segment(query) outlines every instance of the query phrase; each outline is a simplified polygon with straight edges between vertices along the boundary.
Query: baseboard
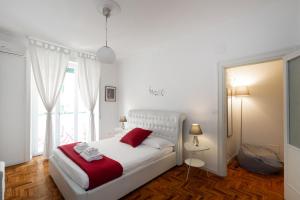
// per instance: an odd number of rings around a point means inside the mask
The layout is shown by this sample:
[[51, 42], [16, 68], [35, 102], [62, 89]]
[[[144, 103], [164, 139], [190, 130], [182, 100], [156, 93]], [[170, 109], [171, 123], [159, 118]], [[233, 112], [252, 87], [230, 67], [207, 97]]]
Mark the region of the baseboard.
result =
[[298, 191], [291, 185], [287, 183], [286, 182], [285, 189], [285, 199], [288, 200], [294, 200], [299, 199], [300, 195], [299, 191]]
[[229, 158], [227, 160], [227, 165], [231, 163], [235, 158], [236, 160], [236, 158], [238, 154], [236, 154], [238, 153], [234, 154]]
[[23, 161], [11, 162], [9, 163], [5, 162], [5, 167], [9, 167], [18, 165], [26, 163], [31, 161], [32, 160], [27, 160], [29, 161], [25, 160]]
[[220, 176], [217, 171], [213, 170], [210, 169], [204, 166], [205, 167], [200, 168], [211, 173], [215, 175]]

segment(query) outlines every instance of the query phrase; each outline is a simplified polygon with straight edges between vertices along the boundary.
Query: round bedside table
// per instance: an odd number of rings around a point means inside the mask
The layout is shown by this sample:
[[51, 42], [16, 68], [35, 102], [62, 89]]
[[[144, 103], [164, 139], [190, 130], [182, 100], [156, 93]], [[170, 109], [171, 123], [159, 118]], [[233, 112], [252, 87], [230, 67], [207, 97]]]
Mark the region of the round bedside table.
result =
[[193, 156], [196, 152], [200, 152], [204, 151], [209, 150], [209, 147], [203, 146], [202, 145], [196, 146], [191, 143], [185, 143], [184, 146], [187, 151], [191, 153], [190, 157], [186, 159], [185, 160], [185, 164], [189, 165], [188, 166], [188, 170], [186, 180], [188, 180], [189, 173], [190, 171], [190, 167], [196, 167], [200, 168], [204, 166], [205, 166], [205, 162], [197, 158], [193, 158], [195, 157]]
[[189, 158], [185, 160], [185, 163], [190, 166], [194, 167], [198, 167], [199, 168], [204, 166], [205, 164], [205, 162], [199, 159], [193, 158]]

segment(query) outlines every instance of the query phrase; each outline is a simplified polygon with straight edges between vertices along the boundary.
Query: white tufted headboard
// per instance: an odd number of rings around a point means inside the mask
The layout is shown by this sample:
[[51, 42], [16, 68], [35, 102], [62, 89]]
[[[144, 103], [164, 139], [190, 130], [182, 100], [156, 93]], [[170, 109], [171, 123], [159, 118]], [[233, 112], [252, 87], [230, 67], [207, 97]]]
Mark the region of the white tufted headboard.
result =
[[187, 118], [184, 114], [177, 112], [168, 111], [150, 110], [130, 110], [128, 114], [128, 127], [132, 128], [137, 127], [143, 128], [147, 129], [152, 130], [154, 135], [164, 138], [176, 144], [175, 149], [176, 155], [177, 165], [181, 165], [183, 163], [182, 154], [182, 137], [183, 121]]

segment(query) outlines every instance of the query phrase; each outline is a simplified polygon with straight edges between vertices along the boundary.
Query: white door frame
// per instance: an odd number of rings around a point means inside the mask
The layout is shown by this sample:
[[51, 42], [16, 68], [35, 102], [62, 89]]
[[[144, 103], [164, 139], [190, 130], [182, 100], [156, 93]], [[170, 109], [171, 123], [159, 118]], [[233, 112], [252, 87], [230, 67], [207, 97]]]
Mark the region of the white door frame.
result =
[[[288, 153], [289, 149], [293, 150], [295, 152], [300, 153], [300, 149], [289, 144], [289, 125], [288, 127], [289, 119], [289, 103], [288, 72], [288, 61], [292, 59], [300, 56], [300, 50], [297, 50], [287, 55], [283, 58], [284, 66], [284, 160], [285, 166], [288, 166], [289, 161], [288, 157]], [[298, 199], [300, 195], [299, 191], [291, 184], [290, 183], [287, 172], [285, 172], [284, 175], [284, 182], [285, 180], [284, 189], [285, 193], [284, 194], [284, 198], [288, 200]]]
[[225, 70], [228, 68], [239, 67], [239, 66], [255, 64], [272, 61], [277, 60], [284, 60], [285, 56], [300, 49], [299, 46], [295, 46], [295, 47], [284, 49], [277, 51], [262, 54], [243, 58], [230, 61], [220, 62], [218, 65], [218, 145], [217, 143], [218, 149], [218, 176], [227, 176], [227, 167], [226, 150], [227, 152], [226, 145], [227, 118], [226, 99], [226, 89]]

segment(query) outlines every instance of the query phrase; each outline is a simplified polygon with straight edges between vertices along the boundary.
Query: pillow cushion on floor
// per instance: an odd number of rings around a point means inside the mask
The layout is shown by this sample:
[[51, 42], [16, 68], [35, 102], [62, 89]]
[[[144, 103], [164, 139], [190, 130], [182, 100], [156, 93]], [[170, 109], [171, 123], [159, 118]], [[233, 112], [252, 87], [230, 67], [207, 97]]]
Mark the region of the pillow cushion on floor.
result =
[[278, 157], [276, 153], [269, 149], [262, 146], [253, 145], [247, 144], [243, 144], [237, 156], [240, 166], [252, 172], [262, 174], [272, 174], [280, 171], [283, 167], [283, 165]]

